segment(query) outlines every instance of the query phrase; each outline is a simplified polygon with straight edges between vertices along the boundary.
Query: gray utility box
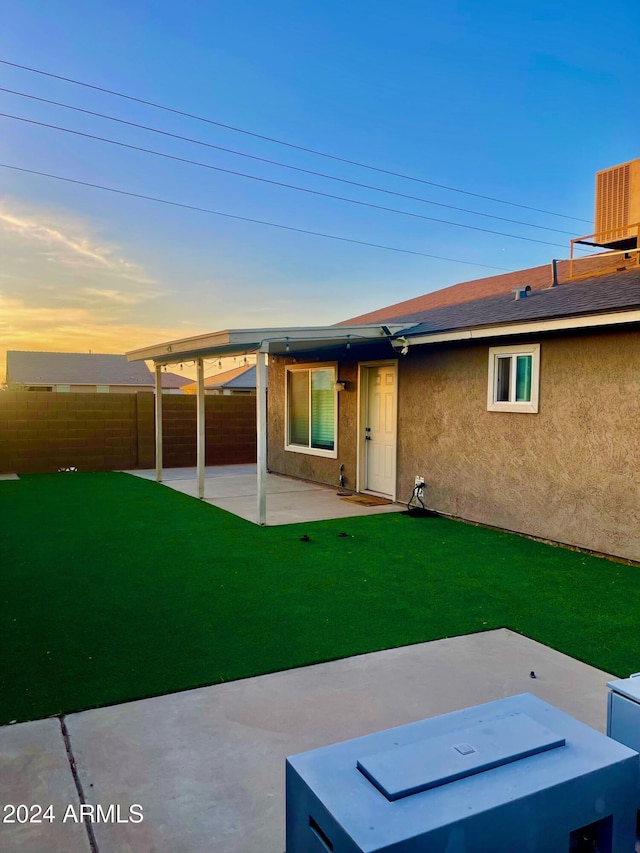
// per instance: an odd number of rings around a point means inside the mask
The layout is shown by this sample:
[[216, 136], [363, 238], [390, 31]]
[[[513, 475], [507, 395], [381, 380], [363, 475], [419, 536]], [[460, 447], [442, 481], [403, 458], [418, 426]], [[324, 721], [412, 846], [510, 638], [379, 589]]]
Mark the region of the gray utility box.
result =
[[611, 689], [608, 695], [607, 736], [640, 752], [640, 673], [636, 673], [629, 678], [610, 682], [606, 685]]
[[286, 853], [488, 853], [587, 853], [615, 853], [634, 850], [640, 762], [638, 753], [579, 722], [529, 694], [522, 694], [289, 757], [286, 766]]

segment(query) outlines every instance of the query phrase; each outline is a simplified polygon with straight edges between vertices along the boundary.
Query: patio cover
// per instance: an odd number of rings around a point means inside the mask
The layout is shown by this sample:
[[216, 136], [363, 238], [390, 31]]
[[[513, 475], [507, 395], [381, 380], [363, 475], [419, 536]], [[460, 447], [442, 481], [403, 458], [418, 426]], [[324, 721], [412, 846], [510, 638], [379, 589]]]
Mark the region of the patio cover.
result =
[[199, 498], [204, 498], [205, 442], [205, 418], [204, 359], [256, 353], [257, 517], [259, 525], [266, 524], [266, 476], [267, 470], [266, 447], [267, 424], [266, 415], [266, 356], [271, 355], [294, 355], [321, 349], [352, 347], [388, 340], [392, 346], [395, 338], [414, 323], [389, 325], [373, 324], [363, 325], [268, 328], [224, 330], [162, 343], [134, 350], [126, 354], [129, 361], [154, 361], [155, 372], [156, 481], [162, 481], [162, 366], [195, 360], [197, 372], [197, 473]]

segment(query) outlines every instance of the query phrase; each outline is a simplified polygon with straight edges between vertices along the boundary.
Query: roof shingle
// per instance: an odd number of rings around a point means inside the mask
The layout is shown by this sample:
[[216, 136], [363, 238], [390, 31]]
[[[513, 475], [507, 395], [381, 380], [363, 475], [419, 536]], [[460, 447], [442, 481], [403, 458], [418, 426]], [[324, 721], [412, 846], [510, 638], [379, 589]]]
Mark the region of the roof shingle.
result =
[[153, 384], [153, 376], [144, 362], [129, 362], [125, 355], [108, 354], [15, 351], [7, 351], [7, 380], [14, 383], [37, 385], [71, 384], [76, 385], [129, 385], [136, 386]]
[[[441, 289], [342, 321], [336, 325], [359, 323], [389, 322], [395, 319], [434, 309], [483, 299], [487, 297], [510, 293], [514, 288], [528, 285], [533, 289], [538, 290], [551, 287], [552, 281], [551, 263], [546, 265], [499, 275], [463, 282]], [[615, 271], [615, 264], [621, 260], [619, 255], [615, 258], [606, 253], [593, 256], [576, 259], [574, 272], [581, 275], [589, 273], [595, 275]], [[559, 260], [557, 264], [558, 283], [564, 286], [576, 286], [582, 283], [579, 279], [575, 280], [569, 279], [569, 260]]]
[[524, 298], [516, 300], [512, 293], [492, 296], [477, 300], [399, 315], [393, 319], [400, 322], [413, 322], [417, 324], [403, 333], [405, 337], [504, 323], [513, 323], [620, 311], [640, 308], [640, 271], [636, 268], [630, 270], [584, 280], [577, 286], [561, 286], [539, 290], [533, 290]]

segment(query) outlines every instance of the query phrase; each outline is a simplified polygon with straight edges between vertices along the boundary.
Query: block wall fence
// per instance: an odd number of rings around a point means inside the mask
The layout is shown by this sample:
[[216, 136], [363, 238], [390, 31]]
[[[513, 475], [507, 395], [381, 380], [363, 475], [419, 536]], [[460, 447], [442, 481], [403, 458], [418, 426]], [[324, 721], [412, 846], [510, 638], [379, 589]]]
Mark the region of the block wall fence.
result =
[[[0, 391], [0, 473], [39, 473], [54, 472], [63, 467], [75, 467], [80, 471], [99, 471], [155, 467], [154, 394], [149, 392], [124, 394]], [[206, 396], [205, 402], [206, 444], [206, 465], [256, 462], [256, 423], [255, 396]], [[163, 400], [163, 467], [190, 467], [196, 465], [196, 395], [164, 395]]]

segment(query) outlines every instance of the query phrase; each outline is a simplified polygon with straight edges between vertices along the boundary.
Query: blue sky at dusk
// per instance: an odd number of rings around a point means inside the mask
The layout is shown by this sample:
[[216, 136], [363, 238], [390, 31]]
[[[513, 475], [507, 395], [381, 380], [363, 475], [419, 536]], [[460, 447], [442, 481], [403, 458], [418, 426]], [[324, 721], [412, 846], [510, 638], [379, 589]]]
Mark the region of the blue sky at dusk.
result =
[[[0, 167], [0, 379], [6, 349], [122, 352], [146, 344], [222, 328], [330, 323], [461, 281], [568, 257], [570, 237], [592, 232], [594, 172], [640, 156], [640, 119], [635, 105], [640, 37], [640, 5], [636, 2], [479, 2], [269, 2], [38, 2], [6, 0], [0, 17], [0, 59], [116, 91], [268, 137], [429, 182], [421, 183], [327, 158], [1, 63], [0, 86], [296, 167], [422, 199], [409, 199], [213, 149], [1, 91], [0, 112], [299, 187], [515, 236], [492, 234], [367, 207], [168, 159], [0, 116], [0, 163], [255, 219], [459, 261], [453, 262], [318, 237], [174, 207]], [[551, 213], [511, 206], [476, 196], [489, 196]], [[486, 215], [482, 216], [437, 205], [450, 205]]]

